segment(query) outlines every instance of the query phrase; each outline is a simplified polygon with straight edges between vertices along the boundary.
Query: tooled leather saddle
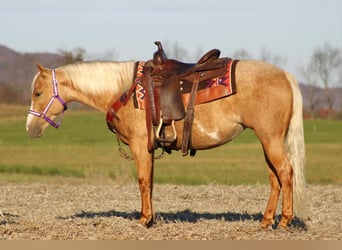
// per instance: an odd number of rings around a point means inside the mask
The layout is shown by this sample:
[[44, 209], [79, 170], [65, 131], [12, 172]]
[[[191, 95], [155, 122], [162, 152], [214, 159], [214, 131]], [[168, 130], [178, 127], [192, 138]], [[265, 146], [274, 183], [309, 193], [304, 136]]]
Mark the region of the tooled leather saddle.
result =
[[[153, 54], [153, 59], [146, 61], [143, 67], [141, 80], [144, 90], [147, 129], [149, 134], [148, 145], [148, 149], [151, 153], [156, 146], [161, 146], [169, 150], [165, 145], [171, 145], [177, 138], [176, 130], [173, 122], [184, 119], [182, 142], [182, 155], [187, 155], [190, 148], [190, 155], [194, 155], [195, 151], [191, 146], [191, 129], [194, 117], [194, 106], [198, 103], [203, 103], [208, 101], [207, 92], [202, 95], [204, 100], [201, 100], [201, 95], [197, 95], [199, 84], [211, 79], [225, 75], [227, 71], [227, 63], [233, 61], [229, 58], [219, 58], [220, 52], [218, 49], [213, 49], [204, 54], [197, 63], [186, 63], [167, 58], [161, 43], [158, 40], [155, 44], [158, 50]], [[115, 132], [112, 128], [110, 120], [112, 116], [111, 111], [116, 110], [123, 104], [127, 103], [137, 83], [135, 82], [130, 91], [117, 102], [113, 106], [107, 115], [107, 122], [110, 129]], [[226, 95], [224, 86], [219, 86], [223, 88], [216, 88], [215, 98], [211, 96], [211, 99], [216, 99]], [[163, 130], [167, 126], [172, 126], [173, 136], [170, 138], [163, 137]], [[188, 90], [186, 96], [183, 91], [186, 87]], [[151, 134], [153, 130], [155, 135]], [[150, 139], [154, 136], [154, 140]]]
[[[182, 154], [187, 156], [189, 148], [191, 149], [191, 144], [190, 140], [192, 123], [194, 118], [194, 107], [196, 100], [198, 87], [200, 82], [220, 76], [224, 75], [229, 58], [219, 58], [220, 52], [218, 49], [212, 49], [202, 56], [198, 62], [194, 64], [181, 62], [173, 59], [168, 59], [161, 44], [158, 40], [155, 44], [158, 49], [153, 55], [153, 59], [146, 62], [144, 67], [145, 81], [145, 86], [149, 105], [146, 108], [150, 114], [151, 120], [153, 125], [158, 127], [155, 133], [156, 138], [158, 142], [166, 142], [170, 143], [176, 139], [175, 129], [173, 129], [174, 133], [174, 137], [170, 140], [161, 137], [161, 127], [169, 125], [174, 126], [174, 121], [180, 120], [184, 119], [182, 146]], [[190, 95], [185, 107], [182, 95], [182, 82], [192, 83]], [[191, 156], [195, 151], [191, 150]]]

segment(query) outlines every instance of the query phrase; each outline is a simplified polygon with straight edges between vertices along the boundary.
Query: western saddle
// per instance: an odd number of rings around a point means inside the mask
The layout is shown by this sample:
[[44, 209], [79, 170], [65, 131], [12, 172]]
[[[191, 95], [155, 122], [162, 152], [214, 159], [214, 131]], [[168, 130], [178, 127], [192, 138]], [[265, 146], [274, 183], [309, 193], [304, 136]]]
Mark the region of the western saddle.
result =
[[[167, 149], [166, 144], [171, 145], [175, 141], [177, 137], [174, 121], [180, 120], [184, 119], [182, 146], [182, 155], [187, 155], [190, 148], [190, 155], [194, 155], [196, 151], [191, 146], [191, 130], [194, 117], [194, 107], [199, 83], [225, 74], [227, 63], [230, 58], [219, 58], [220, 52], [218, 49], [212, 49], [202, 56], [198, 62], [194, 64], [181, 62], [173, 59], [168, 59], [162, 47], [161, 41], [154, 42], [158, 49], [153, 55], [153, 59], [146, 62], [143, 69], [144, 73], [143, 85], [145, 89], [146, 119], [149, 136], [149, 140], [148, 147], [150, 151], [156, 146], [151, 144], [151, 134], [152, 126], [154, 126], [155, 140], [158, 146], [162, 146]], [[188, 103], [185, 105], [182, 98], [182, 84], [186, 82], [190, 83], [191, 89]], [[171, 139], [163, 136], [165, 126], [172, 126], [173, 135]]]

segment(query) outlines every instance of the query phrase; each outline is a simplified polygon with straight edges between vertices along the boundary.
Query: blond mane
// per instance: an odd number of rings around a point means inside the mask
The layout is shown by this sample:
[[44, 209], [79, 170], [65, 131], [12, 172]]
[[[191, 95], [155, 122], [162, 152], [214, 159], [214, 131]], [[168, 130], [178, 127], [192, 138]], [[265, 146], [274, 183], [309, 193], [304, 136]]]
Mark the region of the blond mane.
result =
[[61, 66], [59, 68], [71, 81], [74, 88], [79, 90], [86, 94], [99, 94], [110, 91], [114, 94], [120, 94], [124, 92], [129, 89], [133, 82], [134, 67], [135, 61], [115, 62], [111, 62], [95, 61], [93, 62], [87, 62], [72, 64]]

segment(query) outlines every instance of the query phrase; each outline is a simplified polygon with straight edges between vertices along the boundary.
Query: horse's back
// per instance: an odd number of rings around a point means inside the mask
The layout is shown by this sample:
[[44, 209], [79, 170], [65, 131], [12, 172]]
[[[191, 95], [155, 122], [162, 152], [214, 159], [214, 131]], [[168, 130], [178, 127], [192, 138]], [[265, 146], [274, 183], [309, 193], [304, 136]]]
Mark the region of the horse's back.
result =
[[271, 64], [259, 61], [245, 60], [247, 61], [240, 61], [237, 65], [235, 74], [236, 80], [236, 86], [237, 94], [228, 102], [234, 102], [234, 107], [237, 108], [243, 123], [249, 127], [253, 127], [257, 123], [256, 120], [268, 122], [274, 122], [278, 119], [288, 120], [290, 118], [292, 111], [292, 92], [291, 85], [286, 75], [286, 72], [280, 68]]
[[284, 70], [274, 65], [260, 61], [252, 60], [242, 60], [237, 64], [235, 74], [236, 83], [236, 87], [240, 95], [241, 94], [248, 93], [252, 92], [256, 94], [260, 91], [263, 92], [267, 91], [268, 89], [273, 90], [278, 89], [291, 92], [291, 87], [289, 83], [288, 79]]

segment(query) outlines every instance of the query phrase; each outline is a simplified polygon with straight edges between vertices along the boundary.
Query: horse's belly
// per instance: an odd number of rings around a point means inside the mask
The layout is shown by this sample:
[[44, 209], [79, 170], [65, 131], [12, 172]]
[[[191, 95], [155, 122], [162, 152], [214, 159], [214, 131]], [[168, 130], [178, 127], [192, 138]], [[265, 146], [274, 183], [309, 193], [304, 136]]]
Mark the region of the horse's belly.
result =
[[[226, 120], [213, 123], [206, 123], [200, 122], [195, 119], [193, 125], [192, 129], [191, 146], [195, 149], [201, 150], [202, 149], [207, 149], [219, 146], [233, 139], [242, 132], [244, 128], [241, 124], [237, 123], [230, 123]], [[177, 148], [181, 148], [182, 138], [182, 125], [180, 130], [177, 129]]]

